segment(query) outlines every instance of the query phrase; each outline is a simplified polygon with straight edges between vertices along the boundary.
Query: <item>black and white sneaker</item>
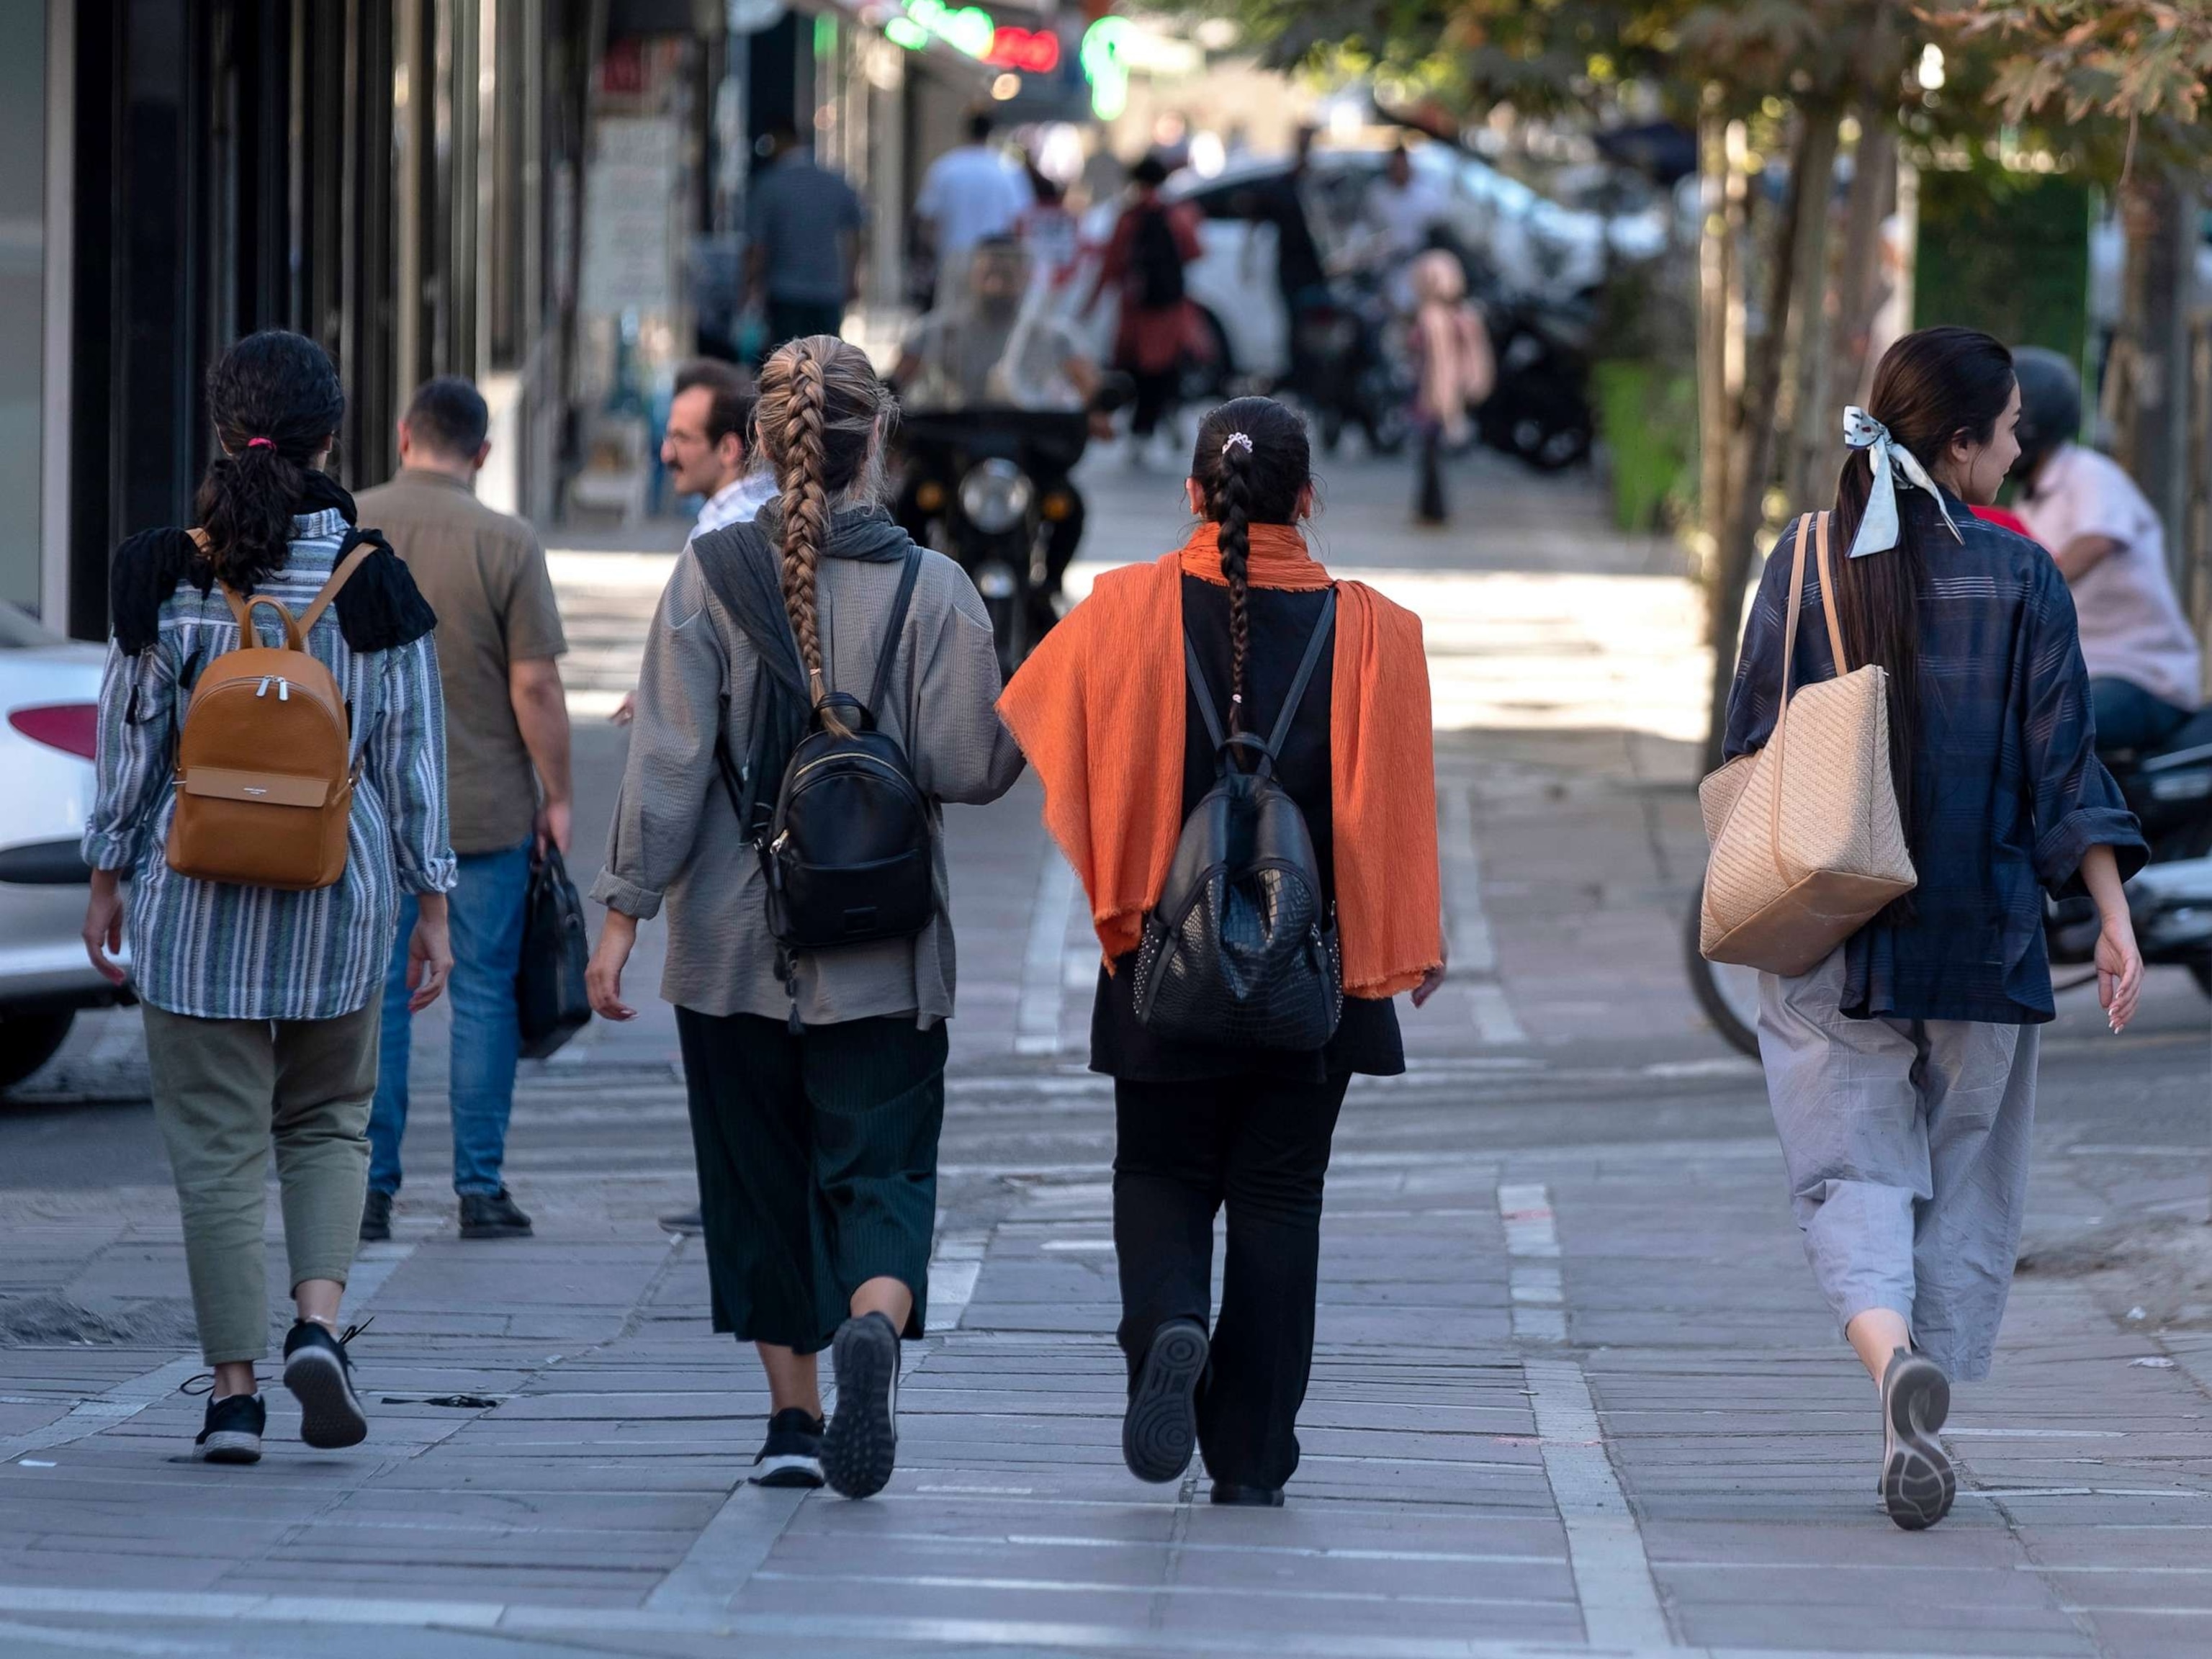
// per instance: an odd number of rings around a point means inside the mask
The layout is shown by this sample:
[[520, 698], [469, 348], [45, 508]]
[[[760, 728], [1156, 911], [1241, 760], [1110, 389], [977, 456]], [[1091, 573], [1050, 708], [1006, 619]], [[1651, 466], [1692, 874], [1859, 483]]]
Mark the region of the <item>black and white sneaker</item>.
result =
[[1881, 1388], [1885, 1433], [1885, 1451], [1881, 1490], [1885, 1510], [1896, 1526], [1907, 1530], [1926, 1529], [1942, 1520], [1954, 1504], [1956, 1474], [1937, 1436], [1948, 1416], [1951, 1385], [1942, 1370], [1926, 1357], [1899, 1348], [1886, 1370]]
[[262, 1436], [265, 1428], [266, 1408], [258, 1395], [234, 1395], [218, 1399], [210, 1398], [206, 1409], [203, 1430], [195, 1441], [194, 1457], [199, 1461], [227, 1464], [252, 1464], [260, 1461]]
[[352, 1382], [350, 1362], [346, 1345], [362, 1327], [352, 1326], [339, 1336], [320, 1323], [304, 1320], [295, 1322], [285, 1340], [283, 1382], [299, 1401], [302, 1410], [301, 1437], [307, 1445], [324, 1449], [341, 1449], [360, 1443], [368, 1433], [365, 1410]]
[[1189, 1464], [1196, 1445], [1197, 1430], [1194, 1395], [1210, 1356], [1208, 1337], [1202, 1325], [1184, 1318], [1163, 1323], [1156, 1331], [1131, 1390], [1122, 1428], [1125, 1465], [1139, 1479], [1156, 1484], [1178, 1480]]
[[884, 1314], [872, 1312], [847, 1320], [836, 1333], [832, 1349], [837, 1392], [836, 1408], [821, 1443], [822, 1468], [830, 1487], [848, 1498], [864, 1498], [882, 1491], [895, 1470], [896, 1437], [896, 1416], [900, 1348], [899, 1333]]
[[824, 1427], [823, 1419], [798, 1407], [777, 1411], [769, 1419], [766, 1440], [755, 1461], [751, 1483], [767, 1488], [820, 1488], [824, 1483], [821, 1452]]

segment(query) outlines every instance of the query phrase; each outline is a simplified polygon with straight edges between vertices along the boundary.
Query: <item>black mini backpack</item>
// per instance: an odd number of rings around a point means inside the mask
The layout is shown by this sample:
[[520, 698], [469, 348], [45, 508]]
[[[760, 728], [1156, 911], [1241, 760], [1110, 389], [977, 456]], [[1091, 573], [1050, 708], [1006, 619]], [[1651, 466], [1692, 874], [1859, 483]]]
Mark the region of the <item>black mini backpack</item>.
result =
[[[1302, 1052], [1321, 1049], [1336, 1032], [1343, 1002], [1340, 944], [1304, 814], [1273, 775], [1273, 769], [1334, 627], [1336, 595], [1329, 593], [1271, 736], [1264, 742], [1249, 733], [1224, 738], [1214, 697], [1192, 641], [1185, 635], [1186, 673], [1216, 753], [1217, 781], [1185, 820], [1159, 902], [1146, 916], [1134, 966], [1133, 998], [1137, 1018], [1152, 1034], [1170, 1041]], [[1236, 763], [1239, 749], [1257, 753], [1249, 770]]]

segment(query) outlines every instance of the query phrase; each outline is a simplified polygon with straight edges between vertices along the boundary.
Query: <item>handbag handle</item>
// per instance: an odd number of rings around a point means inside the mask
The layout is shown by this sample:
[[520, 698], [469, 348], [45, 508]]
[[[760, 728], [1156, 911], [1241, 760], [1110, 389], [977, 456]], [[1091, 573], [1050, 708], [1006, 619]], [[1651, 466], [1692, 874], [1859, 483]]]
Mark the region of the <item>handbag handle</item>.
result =
[[1790, 702], [1795, 640], [1800, 621], [1808, 538], [1815, 542], [1820, 584], [1820, 602], [1831, 646], [1835, 678], [1850, 672], [1839, 623], [1833, 604], [1829, 533], [1831, 513], [1803, 514], [1797, 524], [1784, 632], [1784, 646], [1779, 701], [1770, 744], [1774, 750], [1775, 781], [1770, 807], [1770, 844], [1778, 868], [1788, 872], [1781, 845], [1780, 826], [1786, 762], [1785, 726]]

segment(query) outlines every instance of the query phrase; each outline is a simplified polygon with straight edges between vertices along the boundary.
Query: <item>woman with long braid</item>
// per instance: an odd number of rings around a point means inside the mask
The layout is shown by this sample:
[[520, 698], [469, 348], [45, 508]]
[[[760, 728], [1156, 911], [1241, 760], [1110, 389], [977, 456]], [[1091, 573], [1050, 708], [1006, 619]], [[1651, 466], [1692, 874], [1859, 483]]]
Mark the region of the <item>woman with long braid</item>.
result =
[[[830, 1486], [855, 1498], [879, 1491], [893, 1473], [898, 1343], [923, 1334], [954, 959], [942, 834], [932, 836], [937, 916], [916, 935], [821, 951], [781, 950], [770, 932], [757, 840], [791, 748], [811, 719], [842, 732], [890, 653], [884, 698], [867, 715], [901, 742], [934, 823], [942, 803], [996, 799], [1019, 775], [1021, 757], [991, 712], [1000, 678], [988, 613], [956, 563], [915, 547], [880, 506], [884, 441], [895, 409], [863, 354], [828, 336], [786, 344], [763, 366], [757, 425], [781, 493], [756, 520], [696, 538], [679, 559], [650, 630], [627, 766], [596, 897], [609, 908], [588, 975], [592, 1005], [604, 1018], [628, 1020], [620, 980], [642, 920], [669, 914], [662, 994], [676, 1006], [699, 1172], [714, 1328], [756, 1346], [767, 1376], [771, 1416], [754, 1479], [775, 1486]], [[834, 1346], [838, 1410], [824, 1431], [815, 1356]], [[890, 638], [896, 593], [910, 554], [921, 561], [902, 627]]]
[[[1311, 1369], [1323, 1186], [1334, 1129], [1352, 1074], [1393, 1075], [1405, 1069], [1394, 995], [1425, 1003], [1443, 976], [1429, 691], [1419, 619], [1356, 582], [1335, 582], [1309, 553], [1297, 527], [1314, 507], [1308, 438], [1299, 418], [1273, 400], [1248, 397], [1218, 408], [1200, 423], [1187, 489], [1200, 525], [1183, 547], [1157, 562], [1110, 572], [1038, 648], [1007, 687], [1000, 710], [1045, 785], [1045, 821], [1084, 882], [1104, 957], [1093, 1012], [1091, 1067], [1115, 1077], [1118, 1139], [1113, 1196], [1130, 1393], [1122, 1445], [1131, 1472], [1152, 1482], [1179, 1479], [1195, 1448], [1203, 1454], [1215, 1504], [1278, 1505], [1299, 1457], [1294, 1427]], [[1336, 1033], [1323, 1048], [1301, 1052], [1168, 1041], [1146, 1028], [1136, 1009], [1132, 965], [1146, 915], [1159, 902], [1184, 820], [1217, 782], [1217, 750], [1185, 665], [1186, 636], [1231, 734], [1273, 732], [1334, 592], [1334, 635], [1293, 710], [1273, 774], [1303, 812], [1340, 935], [1346, 1000]], [[1209, 1330], [1212, 1221], [1225, 1204], [1229, 1227], [1221, 1308]]]

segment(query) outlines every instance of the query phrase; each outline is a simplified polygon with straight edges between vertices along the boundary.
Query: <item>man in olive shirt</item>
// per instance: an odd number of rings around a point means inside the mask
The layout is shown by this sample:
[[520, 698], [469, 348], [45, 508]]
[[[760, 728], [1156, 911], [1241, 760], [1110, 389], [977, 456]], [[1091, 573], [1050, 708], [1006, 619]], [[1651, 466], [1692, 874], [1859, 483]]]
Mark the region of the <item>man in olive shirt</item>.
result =
[[[463, 1238], [529, 1237], [532, 1223], [506, 1191], [501, 1173], [519, 1046], [515, 985], [532, 851], [550, 844], [566, 853], [571, 819], [570, 735], [556, 657], [567, 647], [544, 556], [531, 527], [477, 501], [473, 483], [489, 451], [485, 401], [465, 380], [441, 376], [417, 390], [398, 428], [401, 471], [392, 482], [361, 495], [358, 522], [383, 530], [438, 616], [435, 640], [443, 690], [451, 840], [460, 875], [449, 902], [453, 939], [451, 1099], [455, 1187]], [[361, 1233], [364, 1240], [388, 1238], [392, 1197], [401, 1184], [400, 1148], [407, 1115], [410, 1028], [405, 978], [413, 902], [404, 897], [384, 1001], [379, 1080], [370, 1127], [371, 1163]]]

